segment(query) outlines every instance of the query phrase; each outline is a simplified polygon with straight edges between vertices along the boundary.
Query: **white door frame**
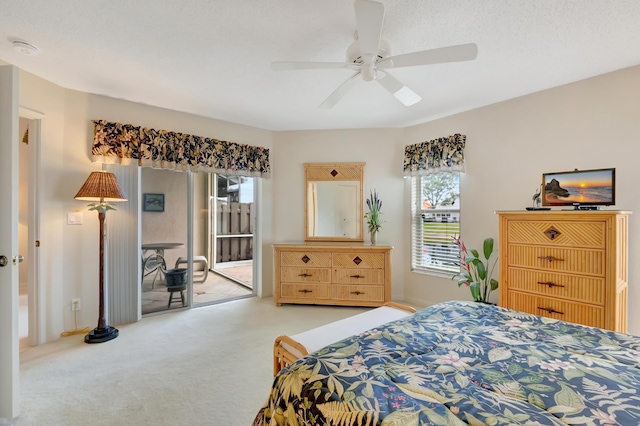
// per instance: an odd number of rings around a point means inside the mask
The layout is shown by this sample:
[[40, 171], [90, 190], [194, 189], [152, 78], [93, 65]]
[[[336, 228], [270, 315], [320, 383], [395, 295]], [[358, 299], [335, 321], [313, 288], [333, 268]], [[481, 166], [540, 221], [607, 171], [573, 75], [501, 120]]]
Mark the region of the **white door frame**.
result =
[[39, 254], [40, 234], [40, 180], [41, 158], [41, 127], [44, 114], [26, 107], [19, 106], [19, 116], [29, 119], [29, 138], [30, 166], [29, 183], [28, 242], [29, 246], [27, 255], [29, 260], [28, 268], [28, 302], [29, 306], [28, 317], [29, 330], [28, 345], [33, 346], [45, 343], [41, 330], [45, 330], [44, 317], [42, 311], [43, 301], [40, 286], [40, 258]]
[[13, 419], [19, 415], [19, 342], [18, 323], [19, 313], [18, 240], [18, 166], [19, 152], [18, 139], [19, 123], [18, 108], [19, 72], [17, 67], [10, 65], [0, 66], [0, 149], [3, 153], [0, 157], [0, 184], [4, 187], [0, 194], [0, 254], [2, 262], [6, 266], [0, 267], [0, 419]]

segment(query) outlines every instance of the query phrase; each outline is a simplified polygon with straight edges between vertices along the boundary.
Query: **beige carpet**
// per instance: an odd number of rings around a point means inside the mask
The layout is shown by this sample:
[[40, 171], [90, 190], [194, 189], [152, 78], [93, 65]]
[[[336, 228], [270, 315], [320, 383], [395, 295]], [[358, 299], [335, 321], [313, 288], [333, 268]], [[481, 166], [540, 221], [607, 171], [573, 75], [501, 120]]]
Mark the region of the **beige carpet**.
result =
[[82, 336], [65, 337], [48, 344], [28, 349], [21, 353], [21, 416], [14, 421], [15, 426], [156, 425], [205, 425], [248, 426], [262, 404], [266, 401], [272, 381], [272, 343], [278, 334], [294, 334], [362, 312], [364, 308], [287, 305], [277, 308], [271, 299], [252, 298], [245, 299], [183, 311], [177, 311], [145, 318], [138, 323], [119, 326], [120, 336], [112, 341], [99, 344], [85, 344]]

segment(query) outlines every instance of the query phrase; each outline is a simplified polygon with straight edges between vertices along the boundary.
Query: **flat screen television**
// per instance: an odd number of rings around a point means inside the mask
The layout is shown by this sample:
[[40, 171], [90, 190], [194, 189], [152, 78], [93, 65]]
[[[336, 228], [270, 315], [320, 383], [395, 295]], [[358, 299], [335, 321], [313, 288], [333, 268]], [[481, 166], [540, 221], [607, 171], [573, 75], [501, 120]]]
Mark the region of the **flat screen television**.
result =
[[600, 206], [608, 206], [615, 205], [615, 168], [605, 168], [607, 169], [577, 170], [564, 172], [546, 173], [542, 174], [542, 183], [541, 198], [543, 206], [572, 206], [576, 209], [596, 209]]

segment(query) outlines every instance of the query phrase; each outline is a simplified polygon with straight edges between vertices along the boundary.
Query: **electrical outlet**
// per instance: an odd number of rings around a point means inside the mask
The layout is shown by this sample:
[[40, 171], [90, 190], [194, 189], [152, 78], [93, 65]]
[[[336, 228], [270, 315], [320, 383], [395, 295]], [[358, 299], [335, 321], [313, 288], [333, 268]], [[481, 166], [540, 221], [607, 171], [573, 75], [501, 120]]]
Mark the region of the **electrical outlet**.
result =
[[81, 299], [79, 298], [73, 298], [75, 299], [71, 299], [71, 310], [73, 311], [77, 311], [81, 309]]

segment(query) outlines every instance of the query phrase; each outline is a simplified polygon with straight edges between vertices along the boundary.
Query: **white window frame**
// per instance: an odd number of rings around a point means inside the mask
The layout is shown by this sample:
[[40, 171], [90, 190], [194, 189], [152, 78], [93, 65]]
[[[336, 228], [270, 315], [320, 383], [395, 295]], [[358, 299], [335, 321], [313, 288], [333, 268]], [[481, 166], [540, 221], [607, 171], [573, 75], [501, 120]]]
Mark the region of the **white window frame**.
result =
[[[457, 205], [447, 208], [439, 207], [424, 209], [422, 193], [423, 180], [430, 178], [434, 175], [411, 177], [411, 212], [412, 216], [411, 225], [411, 271], [449, 278], [459, 272], [459, 249], [454, 243], [453, 236], [458, 236], [460, 232], [460, 208], [459, 197]], [[435, 236], [436, 246], [441, 248], [434, 259], [433, 254], [426, 251], [425, 237], [429, 237], [425, 234], [425, 223], [432, 223], [439, 228], [445, 231], [439, 235]], [[424, 220], [432, 217], [434, 221]], [[459, 174], [459, 172], [443, 172], [447, 173], [454, 173]], [[458, 178], [458, 194], [460, 182]], [[434, 263], [429, 263], [432, 259]]]

